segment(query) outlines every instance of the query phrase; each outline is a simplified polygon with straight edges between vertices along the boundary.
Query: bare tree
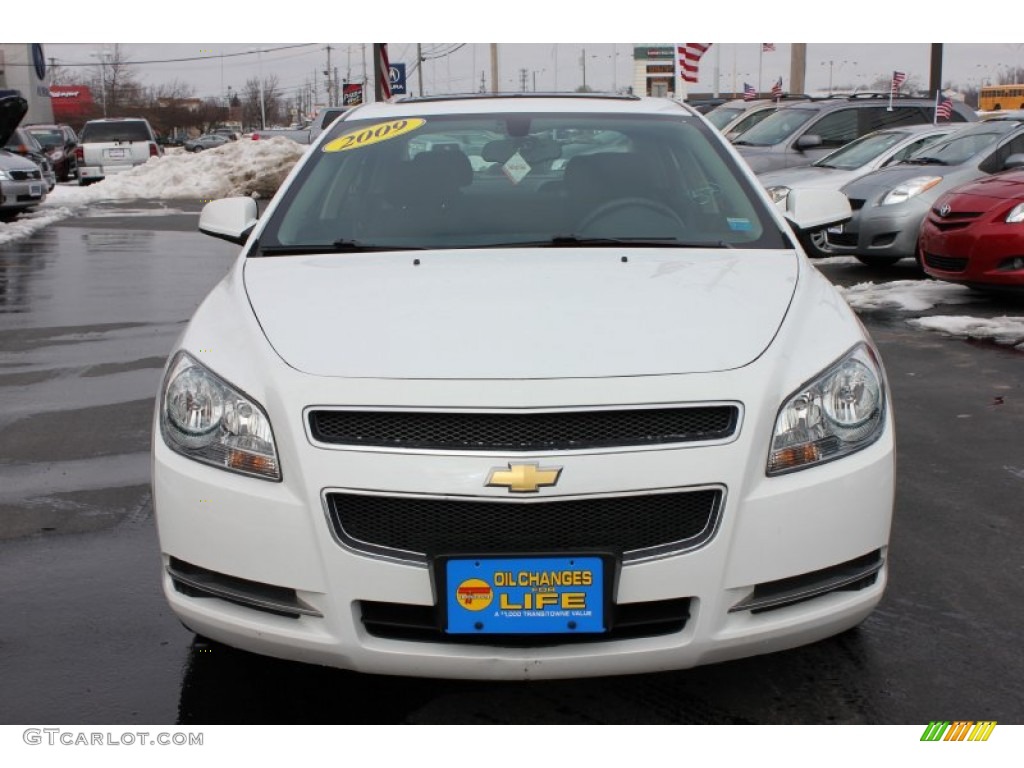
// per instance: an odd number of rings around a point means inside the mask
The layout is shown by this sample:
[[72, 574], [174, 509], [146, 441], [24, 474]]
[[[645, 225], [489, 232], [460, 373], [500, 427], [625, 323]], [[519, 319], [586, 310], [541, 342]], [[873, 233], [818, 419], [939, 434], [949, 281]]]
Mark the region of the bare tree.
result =
[[134, 69], [130, 66], [127, 50], [119, 44], [100, 52], [101, 62], [92, 68], [89, 83], [91, 90], [100, 95], [102, 112], [107, 116], [123, 116], [130, 113], [141, 105], [144, 90]]
[[260, 87], [260, 82], [258, 78], [251, 78], [247, 80], [240, 96], [242, 107], [243, 123], [248, 126], [262, 127], [262, 112], [266, 117], [266, 126], [274, 125], [278, 122], [283, 111], [281, 100], [281, 93], [276, 74], [263, 78], [263, 108], [261, 112]]

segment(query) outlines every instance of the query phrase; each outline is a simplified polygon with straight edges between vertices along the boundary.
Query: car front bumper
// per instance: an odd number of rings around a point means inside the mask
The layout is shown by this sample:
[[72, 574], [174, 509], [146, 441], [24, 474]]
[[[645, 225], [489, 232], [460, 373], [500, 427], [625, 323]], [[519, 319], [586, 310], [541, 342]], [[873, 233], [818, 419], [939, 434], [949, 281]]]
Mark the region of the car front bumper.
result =
[[0, 181], [0, 212], [13, 212], [26, 209], [39, 204], [45, 200], [47, 193], [47, 182], [42, 179], [39, 180], [6, 180]]
[[920, 248], [923, 269], [929, 275], [938, 279], [968, 285], [1014, 288], [1024, 288], [1024, 267], [1014, 268], [1013, 259], [1024, 261], [1024, 227], [1019, 232], [1014, 228], [1023, 227], [1019, 224], [1007, 224], [1001, 221], [974, 223], [964, 230], [941, 233], [927, 220], [922, 227]]
[[[277, 483], [237, 475], [191, 461], [168, 449], [156, 428], [154, 446], [154, 500], [165, 569], [162, 586], [173, 610], [191, 630], [215, 640], [265, 655], [373, 673], [452, 678], [531, 679], [625, 674], [684, 668], [795, 647], [838, 633], [861, 622], [882, 598], [887, 572], [885, 564], [893, 500], [893, 437], [890, 423], [877, 443], [849, 457], [786, 475], [766, 478], [764, 467], [778, 401], [748, 372], [729, 373], [646, 381], [426, 385], [406, 391], [407, 398], [454, 407], [516, 406], [613, 402], [664, 403], [685, 384], [688, 402], [718, 401], [725, 390], [743, 407], [736, 437], [706, 445], [516, 454], [327, 448], [316, 443], [303, 425], [309, 403], [338, 402], [338, 384], [290, 373], [292, 385], [279, 382], [268, 408], [280, 451], [283, 480]], [[721, 490], [722, 501], [708, 537], [695, 546], [622, 562], [610, 596], [614, 613], [637, 615], [671, 606], [674, 617], [628, 637], [616, 633], [588, 641], [545, 634], [537, 644], [463, 642], [430, 625], [442, 600], [430, 563], [404, 560], [401, 552], [377, 553], [339, 537], [327, 504], [330, 493], [341, 492], [405, 499], [488, 501], [500, 509], [542, 501], [601, 499], [706, 488]], [[486, 484], [491, 471], [512, 461], [562, 468], [558, 487], [541, 489], [527, 500]], [[341, 397], [348, 406], [370, 396], [364, 382]], [[417, 631], [394, 627], [413, 615], [421, 618]]]
[[836, 255], [852, 255], [900, 258], [914, 257], [917, 251], [918, 236], [921, 224], [928, 212], [932, 200], [925, 201], [917, 197], [905, 202], [886, 206], [876, 205], [870, 201], [854, 213], [850, 221], [844, 224], [841, 232], [827, 231], [828, 245]]

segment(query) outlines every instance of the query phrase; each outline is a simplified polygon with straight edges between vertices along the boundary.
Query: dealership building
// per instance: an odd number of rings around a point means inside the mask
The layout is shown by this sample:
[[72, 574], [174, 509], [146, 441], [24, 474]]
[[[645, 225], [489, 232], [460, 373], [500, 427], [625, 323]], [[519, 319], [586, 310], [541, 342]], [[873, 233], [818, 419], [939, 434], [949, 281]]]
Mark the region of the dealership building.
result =
[[52, 123], [54, 118], [49, 88], [50, 76], [42, 44], [16, 43], [0, 43], [0, 95], [15, 93], [28, 101], [28, 112], [22, 122], [27, 123]]

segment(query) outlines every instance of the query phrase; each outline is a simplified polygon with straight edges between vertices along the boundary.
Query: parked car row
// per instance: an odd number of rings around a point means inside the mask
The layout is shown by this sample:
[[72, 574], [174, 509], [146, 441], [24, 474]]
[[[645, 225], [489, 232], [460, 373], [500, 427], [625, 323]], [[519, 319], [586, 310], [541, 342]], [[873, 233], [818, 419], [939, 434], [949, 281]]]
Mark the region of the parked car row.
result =
[[20, 96], [11, 95], [0, 98], [0, 164], [0, 221], [11, 221], [21, 213], [30, 210], [45, 200], [48, 189], [48, 183], [39, 164], [8, 147], [15, 138], [20, 123], [28, 109], [28, 102]]
[[[776, 203], [782, 207], [793, 188], [838, 189], [851, 201], [850, 221], [799, 235], [804, 249], [812, 257], [851, 255], [867, 265], [882, 266], [913, 257], [927, 275], [976, 287], [1024, 287], [1024, 226], [1024, 172], [1013, 169], [1024, 169], [1024, 113], [1008, 113], [980, 118], [963, 104], [952, 105], [949, 122], [935, 123], [935, 103], [932, 99], [898, 98], [890, 101], [887, 94], [809, 100], [770, 107], [752, 102], [743, 110], [735, 103], [722, 105], [723, 114], [708, 113], [708, 120], [728, 135]], [[768, 112], [756, 125], [738, 134], [729, 130], [739, 119]]]

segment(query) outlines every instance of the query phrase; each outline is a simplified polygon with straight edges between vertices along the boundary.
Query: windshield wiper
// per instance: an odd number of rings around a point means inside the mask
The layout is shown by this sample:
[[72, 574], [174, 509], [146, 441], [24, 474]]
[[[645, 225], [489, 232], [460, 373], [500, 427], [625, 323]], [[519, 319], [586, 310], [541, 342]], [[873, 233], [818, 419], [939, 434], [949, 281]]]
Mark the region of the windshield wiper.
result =
[[567, 235], [556, 235], [549, 240], [526, 242], [513, 242], [490, 247], [550, 247], [554, 248], [567, 247], [624, 247], [687, 248], [731, 248], [731, 245], [722, 241], [683, 241], [671, 236], [661, 237], [620, 237], [616, 238], [602, 237], [588, 237], [569, 234]]
[[352, 253], [398, 251], [419, 250], [426, 250], [420, 246], [376, 244], [364, 243], [348, 239], [340, 239], [328, 244], [322, 244], [261, 246], [258, 251], [264, 255], [290, 255], [336, 253]]
[[908, 158], [902, 162], [906, 164], [925, 165], [935, 164], [942, 165], [948, 165], [947, 161], [935, 157], [928, 156], [924, 157]]

